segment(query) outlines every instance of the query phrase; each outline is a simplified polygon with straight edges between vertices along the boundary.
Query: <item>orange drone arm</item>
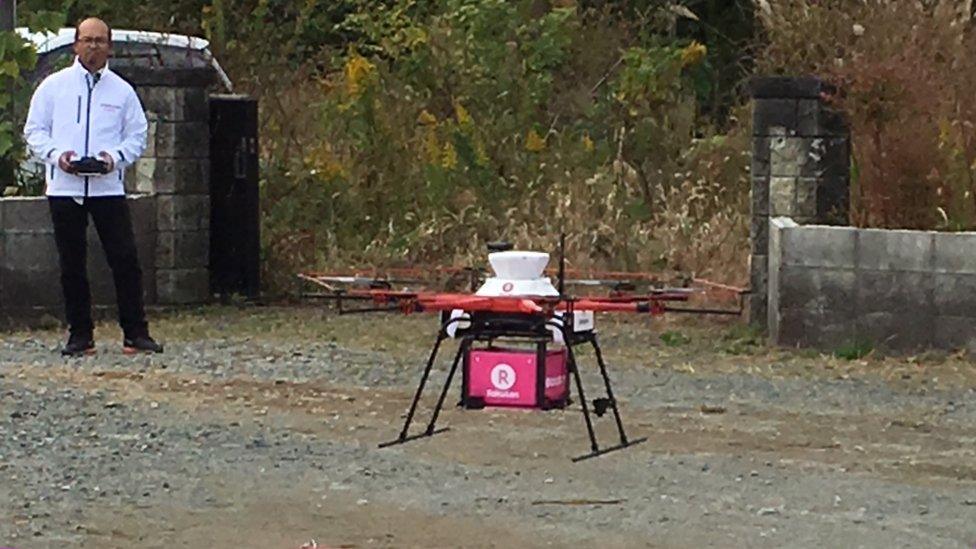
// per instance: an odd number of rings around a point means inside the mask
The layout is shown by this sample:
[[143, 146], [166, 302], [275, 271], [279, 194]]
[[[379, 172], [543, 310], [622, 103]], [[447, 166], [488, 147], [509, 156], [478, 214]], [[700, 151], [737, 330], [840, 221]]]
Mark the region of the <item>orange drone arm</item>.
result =
[[416, 302], [421, 310], [437, 311], [450, 310], [527, 314], [538, 314], [547, 311], [572, 309], [578, 311], [643, 313], [660, 314], [665, 311], [663, 303], [655, 300], [640, 302], [621, 302], [584, 299], [572, 302], [549, 298], [543, 298], [538, 302], [530, 298], [482, 296], [471, 296], [460, 294], [435, 294], [430, 296], [419, 295]]
[[[641, 302], [617, 302], [583, 299], [572, 303], [571, 308], [576, 311], [609, 312], [622, 312], [641, 313], [660, 314], [664, 312], [664, 308], [663, 304], [657, 301]], [[564, 310], [570, 308], [569, 304], [563, 302], [557, 309]]]
[[506, 313], [534, 314], [543, 312], [543, 308], [530, 299], [516, 298], [503, 298], [465, 295], [461, 294], [436, 294], [429, 296], [418, 296], [418, 304], [425, 310], [439, 311], [450, 310], [480, 311]]
[[658, 301], [688, 301], [691, 296], [691, 292], [676, 290], [651, 293], [629, 295], [625, 294], [621, 294], [606, 296], [590, 296], [581, 299], [602, 303], [606, 303], [610, 302], [617, 303], [649, 302]]
[[428, 293], [399, 292], [387, 290], [349, 291], [346, 296], [372, 299], [375, 303], [396, 303], [404, 313], [408, 313], [420, 311], [442, 311], [447, 310], [486, 311], [504, 313], [532, 314], [541, 313], [544, 309], [531, 299], [514, 297], [500, 297], [478, 296], [467, 294]]
[[462, 310], [470, 312], [490, 312], [520, 314], [539, 314], [556, 310], [563, 311], [568, 310], [602, 312], [620, 312], [661, 314], [665, 312], [664, 300], [684, 300], [688, 297], [684, 294], [642, 296], [642, 300], [638, 301], [634, 298], [587, 298], [576, 300], [563, 300], [553, 297], [536, 298], [508, 296], [479, 296], [468, 294], [399, 292], [387, 290], [350, 291], [347, 296], [373, 299], [376, 303], [396, 303], [404, 313], [455, 310]]

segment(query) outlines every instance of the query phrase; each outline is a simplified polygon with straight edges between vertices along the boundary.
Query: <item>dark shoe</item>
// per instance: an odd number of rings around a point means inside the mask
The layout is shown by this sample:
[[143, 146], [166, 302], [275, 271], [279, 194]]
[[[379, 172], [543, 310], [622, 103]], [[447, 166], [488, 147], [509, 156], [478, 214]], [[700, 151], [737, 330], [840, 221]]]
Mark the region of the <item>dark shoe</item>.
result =
[[71, 334], [66, 345], [62, 348], [61, 353], [64, 356], [81, 356], [95, 353], [95, 348], [94, 341], [92, 336], [86, 334], [82, 335], [76, 334]]
[[126, 354], [135, 354], [140, 352], [155, 353], [163, 353], [163, 346], [154, 341], [149, 335], [146, 336], [139, 336], [132, 338], [125, 338], [123, 344], [123, 352]]

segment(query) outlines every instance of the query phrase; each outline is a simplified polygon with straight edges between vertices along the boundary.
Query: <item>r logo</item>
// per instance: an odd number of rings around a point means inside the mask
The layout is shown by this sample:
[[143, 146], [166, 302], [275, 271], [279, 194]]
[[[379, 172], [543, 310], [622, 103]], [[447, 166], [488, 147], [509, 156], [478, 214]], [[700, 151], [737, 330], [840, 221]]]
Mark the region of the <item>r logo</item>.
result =
[[492, 384], [499, 390], [508, 390], [516, 383], [516, 374], [514, 370], [509, 364], [499, 363], [491, 370], [490, 376]]

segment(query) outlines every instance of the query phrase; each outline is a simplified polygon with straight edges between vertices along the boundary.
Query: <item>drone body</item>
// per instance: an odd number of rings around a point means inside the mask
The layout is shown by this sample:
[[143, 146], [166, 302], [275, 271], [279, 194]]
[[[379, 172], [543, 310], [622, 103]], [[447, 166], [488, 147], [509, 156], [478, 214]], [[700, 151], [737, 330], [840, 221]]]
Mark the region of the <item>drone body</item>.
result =
[[[606, 312], [660, 315], [670, 310], [668, 302], [687, 301], [694, 290], [686, 288], [653, 288], [643, 294], [615, 291], [608, 296], [572, 297], [564, 293], [564, 259], [561, 253], [558, 289], [544, 273], [550, 254], [502, 249], [489, 254], [489, 261], [494, 271], [473, 293], [446, 293], [427, 291], [394, 290], [391, 283], [372, 280], [368, 289], [336, 289], [334, 283], [363, 282], [363, 278], [330, 276], [312, 273], [298, 276], [332, 292], [324, 296], [338, 302], [341, 313], [389, 311], [407, 314], [430, 312], [440, 313], [441, 325], [402, 430], [395, 440], [379, 445], [383, 447], [437, 434], [435, 424], [457, 369], [461, 369], [461, 395], [458, 405], [472, 410], [489, 406], [529, 408], [541, 410], [563, 409], [570, 405], [571, 379], [575, 387], [591, 444], [591, 452], [574, 460], [585, 459], [639, 443], [645, 439], [630, 440], [626, 435], [594, 328], [595, 313]], [[409, 429], [441, 344], [450, 337], [458, 341], [457, 351], [426, 430], [420, 434], [409, 435]], [[584, 392], [582, 376], [575, 358], [574, 347], [587, 344], [593, 347], [606, 395], [588, 402]], [[601, 449], [596, 440], [590, 409], [599, 417], [612, 410], [620, 443]], [[371, 306], [343, 310], [343, 301], [371, 301]]]

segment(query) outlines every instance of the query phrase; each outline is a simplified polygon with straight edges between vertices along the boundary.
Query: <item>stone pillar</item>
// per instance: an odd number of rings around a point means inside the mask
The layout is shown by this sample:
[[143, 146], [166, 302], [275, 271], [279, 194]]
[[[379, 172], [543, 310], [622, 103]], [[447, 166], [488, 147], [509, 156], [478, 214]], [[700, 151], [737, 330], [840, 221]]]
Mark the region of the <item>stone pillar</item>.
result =
[[751, 291], [746, 306], [750, 323], [766, 327], [767, 313], [769, 217], [783, 216], [791, 218], [800, 224], [847, 225], [849, 208], [850, 146], [849, 130], [841, 114], [824, 103], [824, 98], [833, 91], [829, 85], [814, 77], [762, 77], [752, 80], [753, 115], [752, 204], [750, 274]]
[[213, 81], [214, 75], [210, 69], [169, 69], [157, 67], [150, 69], [129, 68], [123, 75], [135, 86], [149, 120], [148, 148], [130, 172], [126, 182], [127, 190], [156, 195], [157, 237], [155, 257], [157, 304], [201, 303], [209, 298], [209, 223], [210, 209], [209, 186], [209, 113], [206, 88]]

